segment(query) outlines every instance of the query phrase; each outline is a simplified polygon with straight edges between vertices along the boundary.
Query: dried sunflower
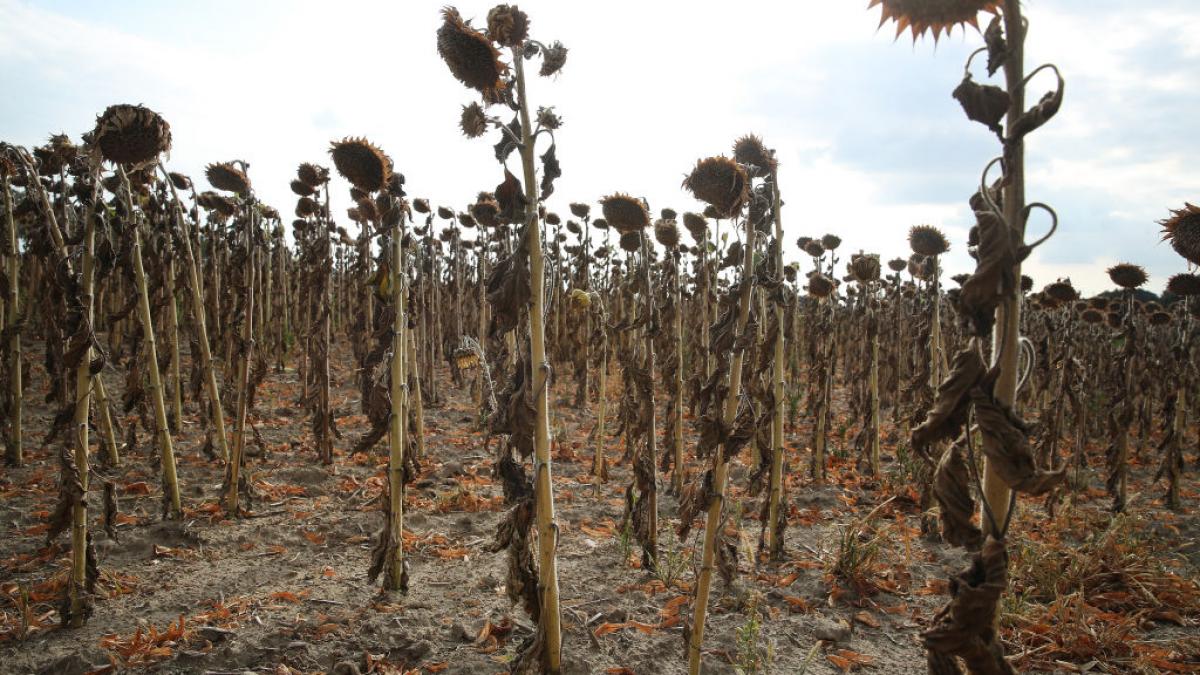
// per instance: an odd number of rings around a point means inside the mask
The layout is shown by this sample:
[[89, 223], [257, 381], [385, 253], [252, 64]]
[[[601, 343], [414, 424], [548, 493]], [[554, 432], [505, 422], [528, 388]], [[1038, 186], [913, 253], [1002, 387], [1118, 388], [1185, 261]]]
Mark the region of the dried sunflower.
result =
[[814, 297], [821, 298], [825, 298], [832, 294], [835, 288], [834, 282], [828, 277], [822, 274], [814, 274], [809, 277], [807, 289], [809, 294]]
[[578, 218], [587, 218], [590, 213], [590, 205], [583, 203], [570, 203], [569, 208], [572, 214], [573, 215]]
[[1098, 309], [1089, 308], [1080, 313], [1080, 318], [1085, 322], [1091, 324], [1097, 324], [1102, 323], [1105, 319], [1105, 315]]
[[985, 11], [995, 13], [1001, 4], [997, 0], [870, 0], [869, 9], [881, 4], [881, 17], [880, 26], [890, 20], [895, 21], [897, 28], [897, 37], [907, 29], [911, 30], [914, 41], [927, 31], [931, 31], [936, 41], [943, 32], [948, 35], [955, 26], [970, 25], [978, 29], [978, 13]]
[[294, 194], [301, 197], [311, 196], [315, 191], [313, 187], [302, 181], [294, 178], [289, 185]]
[[825, 254], [825, 250], [823, 244], [819, 241], [811, 239], [804, 244], [803, 249], [805, 253], [815, 258], [818, 258]]
[[697, 242], [701, 242], [706, 239], [708, 228], [708, 222], [702, 215], [692, 212], [684, 212], [683, 219], [684, 226], [692, 237]]
[[457, 9], [449, 7], [443, 9], [443, 24], [437, 31], [437, 49], [454, 77], [466, 86], [479, 91], [489, 103], [498, 102], [506, 85], [503, 78], [509, 68], [500, 59], [500, 52], [486, 35], [472, 27], [462, 19]]
[[332, 143], [330, 150], [335, 166], [339, 173], [356, 188], [368, 193], [382, 190], [387, 184], [392, 174], [392, 163], [390, 158], [381, 150], [363, 138], [348, 138]]
[[645, 204], [641, 201], [620, 192], [601, 199], [601, 203], [606, 225], [610, 225], [623, 235], [628, 232], [638, 232], [650, 225], [650, 217]]
[[545, 77], [549, 77], [556, 74], [561, 71], [566, 62], [568, 50], [560, 41], [555, 41], [542, 49], [542, 64], [538, 75]]
[[641, 230], [628, 230], [620, 233], [619, 244], [620, 248], [628, 252], [636, 252], [640, 249], [641, 241]]
[[1172, 322], [1172, 318], [1169, 313], [1162, 311], [1153, 311], [1149, 317], [1149, 323], [1153, 326], [1163, 326], [1168, 325]]
[[1078, 299], [1078, 293], [1073, 287], [1069, 279], [1060, 279], [1057, 281], [1047, 285], [1044, 289], [1044, 293], [1055, 300], [1061, 302], [1072, 302]]
[[1107, 272], [1111, 280], [1120, 287], [1127, 289], [1135, 289], [1146, 283], [1148, 277], [1144, 269], [1140, 266], [1128, 263], [1120, 263], [1108, 269]]
[[177, 190], [188, 190], [192, 188], [192, 183], [190, 178], [183, 174], [175, 172], [169, 172], [168, 176], [171, 182]]
[[108, 107], [98, 118], [91, 136], [104, 159], [117, 164], [133, 165], [146, 163], [156, 158], [159, 154], [169, 151], [171, 146], [170, 125], [157, 113], [141, 105], [118, 104]]
[[654, 235], [658, 243], [669, 249], [675, 248], [679, 245], [680, 237], [679, 230], [676, 221], [672, 219], [660, 219], [654, 223]]
[[749, 177], [745, 169], [735, 161], [723, 156], [717, 156], [700, 160], [683, 182], [683, 186], [692, 192], [695, 197], [711, 206], [718, 217], [732, 217], [740, 213], [749, 195]]
[[909, 239], [910, 247], [914, 253], [928, 257], [941, 255], [949, 251], [949, 244], [946, 238], [937, 228], [927, 225], [919, 225], [910, 228]]
[[476, 138], [484, 134], [487, 129], [488, 119], [482, 107], [476, 102], [472, 103], [463, 107], [460, 119], [460, 127], [465, 136], [469, 138]]
[[231, 162], [208, 164], [205, 170], [206, 179], [216, 189], [234, 193], [240, 195], [247, 195], [251, 188], [249, 179], [243, 171]]
[[1200, 207], [1187, 202], [1181, 209], [1171, 211], [1172, 216], [1159, 222], [1163, 227], [1163, 240], [1170, 241], [1172, 248], [1180, 255], [1194, 265], [1200, 265]]
[[841, 238], [833, 234], [827, 234], [822, 236], [821, 241], [822, 246], [827, 250], [830, 251], [836, 250], [841, 244]]
[[905, 270], [907, 266], [907, 261], [901, 258], [897, 258], [888, 261], [888, 266], [891, 271], [895, 272], [899, 272]]
[[1167, 290], [1176, 295], [1188, 297], [1200, 296], [1200, 275], [1194, 274], [1175, 274], [1168, 281]]
[[297, 170], [297, 176], [299, 180], [312, 188], [316, 189], [328, 182], [329, 178], [329, 169], [309, 163], [301, 163]]
[[505, 47], [516, 47], [525, 41], [528, 36], [529, 22], [528, 15], [522, 11], [515, 5], [500, 4], [490, 10], [487, 19], [487, 28], [488, 36], [497, 43]]
[[738, 138], [733, 147], [734, 159], [740, 164], [744, 166], [751, 177], [761, 177], [774, 174], [777, 168], [777, 162], [772, 151], [766, 148], [761, 138], [752, 134]]
[[849, 270], [856, 281], [863, 283], [879, 280], [880, 275], [880, 257], [876, 254], [853, 254], [849, 266]]

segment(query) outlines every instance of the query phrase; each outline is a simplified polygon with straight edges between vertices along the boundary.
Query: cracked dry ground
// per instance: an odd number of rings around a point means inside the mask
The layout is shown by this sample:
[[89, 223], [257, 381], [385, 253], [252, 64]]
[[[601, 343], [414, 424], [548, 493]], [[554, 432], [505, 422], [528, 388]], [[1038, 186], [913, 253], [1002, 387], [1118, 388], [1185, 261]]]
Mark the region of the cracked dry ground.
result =
[[[408, 595], [383, 596], [365, 579], [371, 539], [383, 522], [379, 498], [385, 485], [386, 444], [365, 455], [346, 453], [368, 425], [361, 413], [347, 354], [334, 358], [334, 404], [342, 436], [333, 466], [320, 466], [314, 454], [295, 370], [272, 373], [262, 387], [255, 417], [267, 453], [248, 458], [248, 471], [258, 496], [248, 518], [225, 520], [218, 505], [223, 469], [198, 451], [204, 440], [193, 404], [186, 407], [184, 429], [176, 437], [187, 518], [178, 523], [160, 520], [161, 486], [147, 433], [114, 473], [121, 502], [117, 541], [109, 540], [94, 521], [103, 577], [95, 615], [82, 630], [59, 630], [56, 609], [69, 565], [66, 535], [47, 548], [44, 531], [58, 491], [54, 451], [38, 447], [53, 411], [39, 404], [46, 380], [37, 367], [29, 396], [26, 467], [0, 473], [0, 610], [0, 672], [341, 673], [503, 673], [532, 626], [504, 595], [505, 554], [486, 552], [504, 508], [469, 393], [443, 384], [441, 404], [427, 408], [427, 458], [407, 493], [405, 528], [412, 576]], [[789, 514], [785, 562], [774, 566], [755, 561], [758, 499], [745, 495], [747, 456], [732, 471], [732, 510], [742, 528], [738, 579], [732, 587], [717, 585], [706, 636], [705, 672], [925, 672], [919, 631], [945, 600], [946, 578], [966, 560], [962, 551], [920, 538], [915, 493], [892, 460], [882, 481], [858, 476], [849, 462], [833, 457], [829, 483], [816, 485], [806, 477], [808, 426], [787, 429]], [[1197, 545], [1195, 516], [1165, 512], [1148, 482], [1155, 460], [1147, 449], [1130, 514], [1110, 524], [1096, 476], [1051, 523], [1039, 504], [1024, 503], [1011, 550], [1017, 565], [1056, 572], [1090, 544], [1116, 556], [1156, 550], [1160, 565], [1148, 573], [1076, 593], [1077, 603], [1042, 599], [1013, 581], [1005, 608], [1005, 647], [1023, 671], [1091, 669], [1096, 672], [1195, 672]], [[552, 396], [565, 673], [677, 673], [686, 670], [680, 613], [686, 614], [702, 527], [680, 543], [674, 535], [676, 500], [661, 489], [663, 572], [647, 573], [620, 526], [630, 467], [619, 463], [596, 497], [589, 472], [595, 411], [570, 408], [573, 383], [561, 381]], [[855, 584], [839, 582], [828, 573], [845, 528], [894, 496], [852, 540], [867, 556]], [[853, 437], [854, 424], [841, 418], [834, 426], [834, 449]], [[1156, 614], [1127, 596], [1146, 592], [1161, 608]], [[885, 455], [893, 458], [897, 431], [885, 424]], [[619, 459], [622, 443], [610, 438], [606, 454]], [[121, 378], [105, 376], [111, 391], [120, 394]], [[1197, 496], [1194, 480], [1184, 494], [1192, 505]]]

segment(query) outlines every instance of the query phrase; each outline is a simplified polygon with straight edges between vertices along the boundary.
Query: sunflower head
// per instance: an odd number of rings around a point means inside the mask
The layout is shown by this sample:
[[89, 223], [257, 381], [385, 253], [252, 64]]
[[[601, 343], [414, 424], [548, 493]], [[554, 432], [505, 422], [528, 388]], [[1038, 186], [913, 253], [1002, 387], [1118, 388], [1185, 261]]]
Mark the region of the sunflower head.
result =
[[383, 151], [363, 138], [347, 138], [341, 141], [333, 142], [330, 151], [337, 171], [356, 188], [368, 193], [382, 190], [387, 184], [392, 175], [392, 161]]
[[708, 228], [708, 222], [702, 215], [692, 212], [684, 212], [683, 219], [684, 226], [688, 231], [691, 236], [697, 243], [702, 242], [706, 239]]
[[842, 241], [841, 238], [833, 234], [824, 234], [820, 241], [825, 250], [831, 251], [836, 250], [840, 245]]
[[1117, 285], [1126, 289], [1135, 289], [1145, 284], [1148, 279], [1147, 273], [1142, 267], [1134, 264], [1126, 263], [1120, 263], [1108, 269], [1107, 272], [1111, 280]]
[[1080, 313], [1080, 317], [1085, 323], [1094, 324], [1102, 323], [1105, 319], [1105, 315], [1100, 310], [1088, 307], [1090, 308], [1085, 309]]
[[460, 127], [464, 135], [469, 138], [476, 138], [486, 133], [488, 120], [483, 108], [477, 102], [473, 102], [468, 105], [464, 106], [460, 117]]
[[1200, 275], [1194, 274], [1175, 274], [1168, 281], [1167, 290], [1176, 295], [1188, 297], [1200, 296]]
[[1181, 209], [1171, 211], [1171, 217], [1159, 222], [1163, 227], [1163, 239], [1169, 241], [1176, 252], [1194, 265], [1200, 265], [1200, 207], [1187, 202]]
[[804, 244], [803, 249], [805, 253], [815, 258], [818, 258], [824, 255], [825, 249], [821, 241], [812, 239], [808, 239]]
[[446, 63], [454, 77], [466, 86], [480, 92], [488, 102], [498, 102], [506, 85], [503, 78], [509, 68], [500, 59], [500, 52], [487, 35], [473, 28], [462, 19], [457, 9], [448, 7], [443, 9], [443, 23], [437, 33], [437, 47], [439, 54]]
[[655, 222], [654, 227], [654, 232], [655, 238], [660, 244], [668, 249], [673, 249], [679, 246], [680, 238], [679, 229], [675, 220], [671, 219], [660, 219]]
[[528, 15], [522, 11], [515, 5], [500, 4], [490, 10], [487, 19], [487, 31], [490, 38], [502, 46], [507, 47], [514, 47], [523, 43], [528, 36], [529, 22]]
[[329, 181], [329, 169], [307, 162], [299, 165], [297, 171], [297, 178], [302, 182], [311, 188], [315, 189], [320, 187]]
[[818, 298], [825, 298], [831, 295], [835, 289], [835, 282], [828, 277], [822, 274], [814, 274], [809, 277], [807, 288], [809, 295]]
[[1073, 302], [1079, 298], [1079, 295], [1072, 285], [1070, 279], [1060, 279], [1048, 285], [1042, 290], [1047, 296], [1061, 303]]
[[928, 257], [936, 256], [946, 253], [949, 249], [949, 244], [946, 238], [937, 228], [927, 225], [920, 225], [910, 228], [909, 239], [910, 247], [914, 253]]
[[978, 14], [985, 11], [996, 13], [1000, 7], [1000, 0], [870, 0], [868, 8], [881, 6], [881, 15], [880, 26], [891, 20], [895, 22], [897, 27], [896, 36], [899, 37], [906, 29], [910, 30], [914, 41], [924, 35], [927, 31], [933, 34], [935, 41], [944, 33], [948, 35], [955, 26], [970, 25], [978, 29]]
[[593, 220], [591, 224], [594, 228], [601, 230], [605, 230], [609, 229], [608, 221], [604, 218], [598, 218]]
[[627, 232], [638, 232], [650, 225], [650, 218], [647, 208], [642, 201], [622, 193], [616, 193], [601, 199], [602, 211], [607, 225], [611, 225], [614, 229], [623, 234]]
[[95, 127], [90, 136], [104, 159], [115, 164], [132, 165], [143, 164], [170, 150], [171, 144], [170, 126], [159, 114], [143, 106], [137, 105], [119, 104], [108, 107], [97, 119]]
[[491, 193], [480, 193], [476, 201], [470, 208], [471, 214], [474, 218], [474, 220], [484, 227], [496, 227], [500, 225], [499, 217], [500, 211], [500, 205]]
[[223, 162], [208, 165], [205, 170], [205, 174], [208, 181], [214, 188], [240, 195], [247, 195], [251, 188], [249, 179], [244, 172], [232, 162]]
[[572, 214], [573, 215], [578, 218], [587, 218], [590, 213], [590, 206], [585, 203], [570, 203], [569, 208]]
[[191, 179], [187, 176], [183, 174], [175, 172], [169, 172], [168, 176], [175, 189], [180, 190], [187, 190], [191, 189], [192, 185]]
[[848, 266], [851, 274], [855, 280], [861, 283], [865, 283], [875, 281], [879, 279], [881, 266], [879, 256], [875, 254], [864, 254], [860, 253], [851, 255], [851, 260]]
[[751, 177], [761, 177], [774, 174], [777, 167], [777, 162], [774, 156], [774, 152], [765, 147], [761, 138], [752, 134], [738, 138], [733, 147], [734, 158], [738, 163], [744, 166]]
[[745, 168], [736, 161], [723, 156], [716, 156], [700, 160], [683, 182], [683, 187], [691, 191], [696, 198], [707, 203], [711, 207], [718, 218], [726, 218], [735, 216], [740, 213], [749, 196], [749, 176]]
[[438, 206], [437, 211], [438, 217], [445, 220], [449, 220], [454, 219], [455, 215], [454, 211], [444, 206]]
[[619, 244], [621, 249], [631, 253], [636, 252], [640, 249], [641, 243], [641, 230], [631, 230], [620, 233]]

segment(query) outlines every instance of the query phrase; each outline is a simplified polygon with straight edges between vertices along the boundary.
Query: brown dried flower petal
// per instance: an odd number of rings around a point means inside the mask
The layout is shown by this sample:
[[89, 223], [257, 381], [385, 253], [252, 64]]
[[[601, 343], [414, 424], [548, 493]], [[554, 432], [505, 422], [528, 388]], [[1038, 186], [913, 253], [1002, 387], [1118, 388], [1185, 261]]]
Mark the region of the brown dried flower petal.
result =
[[910, 30], [914, 41], [928, 31], [932, 31], [935, 41], [943, 32], [948, 35], [955, 26], [970, 25], [978, 29], [978, 14], [983, 11], [996, 12], [1000, 4], [997, 0], [871, 0], [868, 7], [881, 6], [881, 15], [880, 26], [890, 20], [894, 21], [897, 27], [896, 36], [902, 34], [906, 29]]

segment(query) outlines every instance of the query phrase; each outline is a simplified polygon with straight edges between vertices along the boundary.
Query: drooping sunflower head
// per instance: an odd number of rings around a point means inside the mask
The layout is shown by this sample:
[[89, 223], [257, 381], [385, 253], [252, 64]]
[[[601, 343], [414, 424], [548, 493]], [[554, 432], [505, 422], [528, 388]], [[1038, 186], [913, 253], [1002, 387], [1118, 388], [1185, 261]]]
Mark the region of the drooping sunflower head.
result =
[[1061, 303], [1073, 302], [1079, 298], [1079, 294], [1072, 284], [1070, 279], [1060, 279], [1048, 285], [1042, 290], [1047, 296]]
[[668, 249], [673, 249], [679, 246], [680, 238], [679, 229], [675, 220], [671, 219], [660, 219], [655, 222], [654, 227], [654, 232], [655, 238], [660, 244]]
[[896, 37], [910, 29], [914, 42], [928, 31], [933, 33], [935, 41], [944, 33], [948, 35], [955, 26], [970, 25], [978, 29], [978, 15], [982, 12], [997, 12], [1001, 3], [997, 0], [870, 0], [868, 8], [881, 5], [880, 27], [890, 20], [895, 22], [897, 28]]
[[205, 174], [208, 181], [214, 188], [240, 195], [248, 194], [251, 186], [250, 181], [244, 171], [232, 162], [222, 162], [208, 165], [205, 170]]
[[1127, 289], [1135, 289], [1145, 284], [1148, 279], [1146, 271], [1140, 266], [1129, 263], [1120, 263], [1108, 269], [1107, 272], [1111, 280], [1120, 287]]
[[711, 206], [717, 218], [727, 218], [735, 216], [740, 213], [749, 196], [749, 177], [745, 168], [736, 161], [723, 156], [716, 156], [700, 160], [683, 182], [683, 187], [691, 191], [695, 197]]
[[170, 150], [171, 144], [170, 125], [157, 113], [141, 105], [118, 104], [109, 107], [98, 117], [95, 127], [90, 136], [104, 159], [116, 164], [131, 165], [143, 164]]
[[1188, 297], [1200, 296], [1200, 275], [1194, 274], [1175, 274], [1168, 281], [1167, 290], [1176, 295]]
[[443, 10], [443, 23], [437, 33], [437, 50], [451, 71], [452, 75], [464, 85], [480, 92], [488, 102], [497, 102], [506, 86], [503, 78], [509, 67], [501, 61], [499, 51], [488, 36], [472, 27], [464, 21], [456, 8], [446, 6]]
[[928, 257], [941, 255], [949, 251], [949, 244], [946, 238], [937, 228], [927, 225], [918, 225], [910, 228], [909, 239], [910, 247], [913, 252]]
[[640, 249], [641, 243], [641, 230], [622, 231], [619, 240], [619, 245], [621, 249], [631, 253], [636, 252]]
[[749, 134], [736, 140], [733, 148], [734, 159], [745, 167], [751, 177], [760, 177], [773, 174], [777, 167], [777, 162], [772, 151], [765, 147], [761, 138], [753, 134]]
[[392, 174], [392, 163], [390, 158], [380, 149], [364, 138], [348, 138], [341, 141], [332, 142], [330, 151], [337, 171], [356, 188], [368, 193], [382, 190], [387, 184]]
[[825, 298], [832, 294], [835, 289], [835, 284], [833, 280], [822, 274], [813, 274], [809, 279], [807, 288], [809, 295], [818, 298]]
[[1163, 240], [1169, 241], [1176, 252], [1194, 265], [1200, 265], [1200, 207], [1187, 202], [1181, 209], [1171, 211], [1172, 216], [1159, 222], [1163, 227]]
[[827, 250], [832, 251], [837, 249], [840, 245], [842, 241], [839, 236], [830, 233], [822, 236], [820, 241], [823, 247]]
[[650, 225], [650, 218], [647, 208], [642, 201], [622, 193], [616, 193], [601, 199], [602, 210], [606, 223], [621, 233], [641, 231]]
[[684, 226], [688, 231], [691, 236], [697, 243], [705, 241], [708, 229], [708, 222], [702, 215], [692, 212], [684, 212], [683, 219]]
[[879, 280], [881, 267], [880, 262], [880, 257], [876, 254], [852, 254], [851, 261], [848, 265], [849, 270], [854, 279], [861, 283], [865, 283]]
[[896, 258], [888, 261], [888, 266], [891, 271], [896, 272], [900, 272], [906, 269], [907, 265], [907, 260], [900, 258]]
[[460, 117], [460, 128], [465, 136], [469, 138], [476, 138], [486, 133], [488, 121], [483, 109], [477, 102], [473, 102], [468, 105], [464, 106]]

